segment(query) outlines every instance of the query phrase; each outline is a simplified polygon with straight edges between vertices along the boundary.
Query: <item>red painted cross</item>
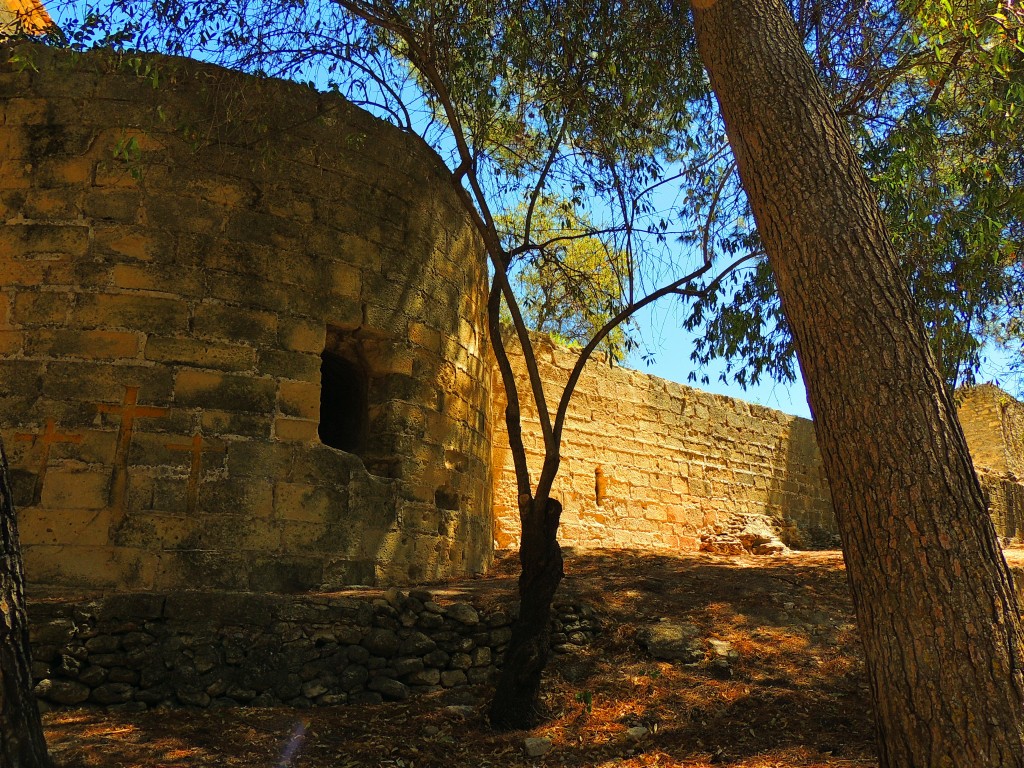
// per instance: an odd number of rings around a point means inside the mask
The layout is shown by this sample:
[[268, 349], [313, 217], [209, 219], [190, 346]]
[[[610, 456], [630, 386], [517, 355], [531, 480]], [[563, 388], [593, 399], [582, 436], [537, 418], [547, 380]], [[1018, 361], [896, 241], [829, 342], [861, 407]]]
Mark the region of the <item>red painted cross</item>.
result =
[[112, 512], [111, 519], [111, 527], [116, 531], [122, 526], [126, 512], [128, 455], [136, 418], [149, 418], [166, 416], [170, 409], [151, 406], [139, 406], [137, 402], [139, 386], [126, 386], [123, 400], [120, 405], [98, 404], [98, 410], [102, 413], [121, 414], [109, 500]]
[[51, 446], [57, 443], [81, 443], [83, 435], [61, 434], [56, 431], [54, 419], [48, 419], [43, 433], [39, 435], [24, 433], [15, 433], [15, 439], [19, 441], [33, 441], [33, 448], [37, 445], [42, 446], [40, 463], [35, 482], [33, 494], [33, 505], [40, 505], [42, 489], [48, 465]]
[[196, 432], [189, 444], [165, 444], [166, 449], [177, 451], [187, 451], [191, 453], [191, 460], [186, 499], [188, 515], [194, 514], [198, 506], [198, 489], [202, 466], [202, 452], [214, 450], [213, 448], [202, 448], [203, 439], [200, 433]]

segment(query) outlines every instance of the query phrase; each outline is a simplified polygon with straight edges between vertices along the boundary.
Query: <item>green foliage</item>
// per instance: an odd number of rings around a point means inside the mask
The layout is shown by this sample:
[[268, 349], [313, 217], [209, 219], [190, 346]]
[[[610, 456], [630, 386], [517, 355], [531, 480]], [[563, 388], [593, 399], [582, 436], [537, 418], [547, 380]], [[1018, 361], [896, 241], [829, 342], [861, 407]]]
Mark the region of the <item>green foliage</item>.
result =
[[[623, 285], [628, 279], [626, 254], [603, 240], [596, 234], [587, 217], [579, 215], [568, 201], [555, 201], [544, 197], [533, 211], [528, 238], [525, 234], [527, 207], [520, 205], [514, 213], [497, 217], [498, 229], [511, 251], [525, 238], [535, 247], [525, 252], [513, 270], [513, 286], [527, 324], [532, 329], [546, 333], [569, 345], [582, 346], [622, 310]], [[621, 361], [625, 354], [627, 341], [623, 325], [616, 326], [607, 336], [602, 346], [613, 360]]]
[[141, 163], [142, 153], [136, 137], [122, 134], [113, 148], [113, 158], [124, 163], [133, 179], [137, 182], [142, 182], [144, 175], [143, 167]]
[[[835, 103], [846, 119], [877, 191], [909, 283], [949, 384], [971, 384], [984, 363], [986, 345], [996, 342], [1011, 350], [1020, 339], [1018, 318], [1024, 299], [1024, 270], [1020, 258], [1024, 216], [1024, 164], [1022, 127], [1024, 40], [1019, 12], [1000, 2], [938, 0], [876, 9], [874, 17], [886, 20], [879, 27], [870, 19], [840, 17], [845, 32], [860, 35], [867, 45], [887, 41], [868, 55], [842, 44], [842, 33], [830, 39], [806, 27], [805, 36], [824, 81], [832, 87]], [[694, 305], [686, 325], [704, 331], [692, 356], [699, 364], [725, 357], [726, 376], [746, 385], [765, 373], [779, 380], [793, 380], [796, 370], [792, 343], [767, 265], [762, 263], [717, 295]], [[742, 237], [741, 228], [732, 227], [723, 239]], [[732, 216], [744, 216], [741, 204], [733, 201]], [[828, 17], [832, 5], [822, 2], [820, 16]]]
[[8, 60], [16, 69], [19, 73], [23, 73], [27, 71], [39, 72], [34, 59], [30, 50], [14, 50], [11, 54]]

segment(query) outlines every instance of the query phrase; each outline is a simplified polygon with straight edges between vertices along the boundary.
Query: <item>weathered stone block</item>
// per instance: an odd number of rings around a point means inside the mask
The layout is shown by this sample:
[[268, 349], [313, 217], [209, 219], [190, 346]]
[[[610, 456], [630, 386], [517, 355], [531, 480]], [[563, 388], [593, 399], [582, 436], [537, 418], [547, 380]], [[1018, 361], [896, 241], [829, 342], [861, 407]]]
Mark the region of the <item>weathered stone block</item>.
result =
[[174, 332], [187, 330], [189, 312], [186, 303], [176, 299], [126, 294], [80, 294], [70, 322], [87, 328], [94, 327], [126, 328], [131, 330]]
[[12, 318], [16, 324], [34, 326], [63, 324], [67, 318], [75, 296], [71, 292], [56, 291], [26, 292], [22, 291], [15, 295]]
[[[195, 533], [198, 524], [196, 520], [184, 517], [186, 506], [183, 492], [178, 498], [177, 503], [168, 503], [167, 498], [152, 502], [162, 510], [171, 510], [170, 514], [153, 511], [136, 511], [130, 508], [129, 514], [120, 528], [114, 536], [116, 543], [120, 545], [159, 551], [195, 547]], [[173, 510], [180, 507], [180, 511]]]
[[429, 653], [437, 648], [437, 642], [429, 636], [421, 632], [414, 631], [402, 641], [398, 652], [403, 655], [418, 656], [422, 656]]
[[[257, 441], [233, 441], [228, 444], [226, 464], [229, 476], [239, 477], [286, 478], [294, 460], [294, 451], [291, 446]], [[282, 493], [288, 494], [288, 489], [283, 489]]]
[[301, 381], [282, 381], [279, 388], [278, 405], [279, 410], [283, 415], [293, 417], [315, 421], [319, 419], [321, 391], [319, 382]]
[[467, 603], [461, 602], [450, 604], [445, 610], [445, 615], [464, 625], [470, 626], [474, 626], [478, 624], [480, 620], [479, 614], [473, 606]]
[[124, 547], [98, 546], [48, 546], [38, 545], [25, 548], [23, 553], [26, 572], [36, 574], [35, 578], [44, 583], [58, 583], [71, 584], [81, 588], [111, 588], [144, 589], [152, 587], [159, 559], [155, 553]]
[[223, 211], [194, 198], [182, 196], [160, 195], [148, 195], [143, 203], [143, 220], [147, 225], [160, 229], [202, 234], [217, 234], [222, 230], [224, 218]]
[[440, 672], [440, 681], [442, 686], [449, 688], [467, 684], [468, 682], [466, 674], [463, 670], [459, 669], [453, 670], [445, 670]]
[[206, 295], [207, 287], [205, 274], [199, 270], [178, 265], [150, 264], [144, 266], [137, 264], [124, 263], [114, 265], [110, 272], [114, 287], [123, 289], [169, 293], [191, 297], [200, 297]]
[[272, 422], [269, 416], [225, 411], [203, 409], [199, 416], [204, 433], [210, 433], [256, 439], [269, 439], [271, 431]]
[[87, 216], [97, 219], [127, 223], [132, 223], [137, 220], [140, 206], [140, 195], [137, 191], [122, 189], [112, 189], [97, 192], [87, 196], [84, 200], [83, 211]]
[[348, 509], [346, 491], [308, 484], [279, 482], [274, 485], [274, 507], [276, 516], [282, 520], [312, 523], [342, 522]]
[[256, 352], [251, 346], [218, 344], [187, 337], [169, 337], [150, 335], [146, 341], [145, 354], [146, 359], [160, 362], [182, 364], [202, 368], [211, 368], [232, 371], [248, 370], [254, 367], [256, 360]]
[[303, 295], [296, 299], [294, 293], [287, 290], [285, 286], [272, 284], [259, 277], [218, 272], [210, 272], [209, 297], [249, 310], [262, 310], [277, 313], [286, 311], [300, 314], [316, 303], [312, 295]]
[[[168, 258], [172, 247], [167, 241], [162, 239], [155, 233], [147, 229], [111, 225], [106, 227], [98, 226], [94, 229], [93, 247], [97, 255], [102, 255], [135, 261], [148, 262]], [[169, 286], [164, 282], [159, 285], [155, 284], [134, 286], [122, 285], [117, 287], [138, 287], [153, 290], [165, 289]], [[126, 270], [121, 272], [122, 276], [132, 274]]]
[[188, 369], [177, 372], [174, 388], [174, 398], [176, 403], [183, 406], [191, 406], [237, 412], [249, 412], [266, 413], [273, 410], [276, 392], [276, 383], [270, 379], [258, 378], [236, 374], [224, 374]]
[[55, 158], [46, 158], [40, 159], [35, 168], [35, 181], [39, 186], [50, 187], [88, 185], [92, 183], [94, 175], [95, 161], [88, 157], [74, 157], [65, 159]]
[[90, 690], [87, 686], [79, 682], [71, 680], [64, 680], [44, 679], [37, 684], [33, 691], [38, 698], [58, 704], [67, 705], [74, 705], [82, 703], [89, 698]]
[[243, 341], [259, 345], [273, 345], [277, 340], [277, 318], [276, 314], [220, 304], [204, 303], [195, 308], [193, 324], [194, 332], [197, 336], [237, 343]]
[[10, 224], [0, 228], [0, 256], [8, 257], [15, 254], [22, 257], [29, 256], [58, 255], [64, 257], [79, 257], [87, 255], [89, 241], [89, 227], [74, 225], [25, 223], [27, 224]]
[[280, 316], [278, 322], [278, 338], [280, 346], [285, 350], [289, 351], [319, 354], [324, 350], [326, 330], [325, 324], [299, 317]]
[[58, 469], [54, 468], [47, 473], [42, 489], [41, 503], [43, 507], [59, 509], [102, 509], [108, 505], [110, 476], [108, 472], [79, 471]]
[[389, 658], [397, 654], [400, 646], [400, 641], [396, 633], [389, 629], [376, 628], [371, 630], [362, 638], [361, 645], [374, 655]]
[[66, 356], [94, 359], [134, 358], [138, 355], [140, 338], [138, 333], [102, 330], [86, 331], [61, 329], [59, 330], [40, 330], [33, 333], [27, 344], [26, 351], [31, 356], [61, 357]]
[[34, 361], [10, 360], [0, 360], [0, 391], [9, 396], [24, 396], [33, 397], [38, 396], [43, 368], [42, 364]]
[[409, 688], [399, 681], [383, 677], [375, 677], [367, 684], [367, 688], [372, 691], [379, 693], [387, 700], [392, 701], [402, 701], [409, 697]]
[[21, 351], [24, 345], [25, 335], [22, 331], [9, 331], [5, 330], [0, 332], [0, 355], [16, 355]]
[[356, 266], [340, 262], [334, 262], [329, 266], [328, 285], [336, 295], [347, 297], [358, 298], [361, 294], [361, 270]]
[[277, 350], [263, 350], [259, 353], [258, 370], [262, 374], [284, 379], [290, 379], [311, 382], [319, 379], [321, 364], [321, 359], [318, 354], [314, 354]]
[[[99, 503], [101, 508], [106, 505], [106, 486], [104, 481], [100, 488], [102, 495], [89, 498], [82, 495], [76, 495], [60, 508], [32, 507], [19, 511], [19, 535], [25, 545], [60, 545], [103, 546], [109, 542], [110, 510], [95, 507], [87, 508], [88, 503]], [[79, 508], [67, 508], [76, 504]]]
[[319, 422], [314, 420], [297, 419], [282, 417], [277, 417], [274, 422], [274, 435], [278, 440], [289, 442], [310, 443], [318, 440]]
[[199, 487], [200, 506], [206, 512], [217, 514], [238, 514], [254, 518], [269, 519], [273, 516], [273, 487], [270, 481], [253, 479], [219, 478], [205, 481]]

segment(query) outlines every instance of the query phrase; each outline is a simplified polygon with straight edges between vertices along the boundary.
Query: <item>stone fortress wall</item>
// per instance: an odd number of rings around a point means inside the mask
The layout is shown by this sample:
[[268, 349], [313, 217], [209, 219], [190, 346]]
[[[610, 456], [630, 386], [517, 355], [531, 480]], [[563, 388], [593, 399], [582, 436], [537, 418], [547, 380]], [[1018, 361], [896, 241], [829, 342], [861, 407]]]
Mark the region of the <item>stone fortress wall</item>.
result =
[[33, 584], [132, 589], [220, 588], [275, 592], [351, 583], [419, 581], [479, 572], [491, 558], [489, 376], [484, 328], [486, 274], [480, 248], [437, 159], [415, 140], [339, 99], [294, 84], [253, 78], [181, 59], [76, 55], [28, 47], [0, 52], [0, 430], [10, 457], [27, 572]]
[[[564, 504], [560, 536], [564, 545], [586, 548], [600, 546], [695, 550], [712, 540], [740, 538], [746, 531], [763, 539], [765, 516], [773, 520], [773, 528], [792, 546], [832, 545], [835, 536], [830, 497], [811, 421], [724, 396], [715, 395], [639, 372], [611, 365], [600, 355], [586, 365], [570, 406], [564, 433], [561, 466], [552, 494]], [[500, 408], [494, 410], [495, 535], [498, 547], [517, 546], [519, 534], [513, 469]], [[550, 387], [548, 396], [556, 400], [577, 358], [577, 352], [535, 336], [541, 374]], [[524, 433], [532, 472], [539, 471], [544, 452], [535, 408], [524, 408]], [[520, 353], [514, 358], [517, 375], [526, 391], [525, 367]], [[500, 396], [500, 382], [496, 378], [495, 393]]]
[[[773, 535], [792, 548], [837, 548], [838, 534], [812, 421], [734, 399], [708, 393], [633, 370], [612, 366], [598, 355], [584, 369], [570, 407], [563, 439], [561, 465], [552, 493], [563, 505], [560, 541], [569, 547], [637, 547], [669, 550], [758, 551]], [[1024, 541], [1024, 405], [990, 384], [961, 392], [960, 418], [999, 534], [1007, 543]], [[495, 540], [500, 548], [519, 546], [519, 527], [514, 474], [504, 426], [501, 381], [496, 375], [493, 443]], [[547, 397], [556, 400], [577, 358], [576, 351], [535, 336], [541, 375], [549, 387]], [[539, 471], [543, 458], [543, 445], [535, 407], [523, 407], [524, 433], [532, 473]], [[516, 345], [513, 359], [522, 393], [528, 393], [524, 363]]]
[[[504, 429], [502, 391], [485, 336], [486, 269], [481, 247], [437, 159], [418, 142], [342, 101], [293, 84], [262, 80], [183, 60], [147, 57], [71, 56], [35, 47], [0, 54], [0, 431], [10, 455], [28, 576], [34, 586], [164, 591], [187, 588], [288, 592], [362, 583], [398, 584], [469, 574], [486, 569], [494, 548], [518, 544], [516, 489]], [[554, 493], [565, 505], [561, 538], [569, 546], [742, 551], [777, 536], [792, 547], [835, 546], [836, 530], [811, 421], [617, 367], [598, 357], [587, 366], [570, 407]], [[1021, 538], [1024, 406], [990, 387], [968, 394], [961, 416], [1002, 537]], [[557, 393], [577, 354], [537, 337], [541, 374]], [[535, 472], [543, 455], [535, 413], [524, 407], [525, 436]]]

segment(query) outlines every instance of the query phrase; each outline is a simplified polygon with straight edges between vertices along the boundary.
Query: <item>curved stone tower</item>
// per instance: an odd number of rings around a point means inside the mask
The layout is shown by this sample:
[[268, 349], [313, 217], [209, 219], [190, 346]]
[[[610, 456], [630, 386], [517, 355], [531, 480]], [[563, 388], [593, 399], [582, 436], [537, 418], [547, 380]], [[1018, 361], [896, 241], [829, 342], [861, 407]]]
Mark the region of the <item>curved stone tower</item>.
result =
[[36, 585], [137, 589], [202, 588], [284, 591], [353, 583], [402, 583], [480, 571], [491, 553], [489, 385], [484, 337], [486, 268], [482, 250], [437, 157], [416, 140], [332, 95], [179, 59], [75, 55], [32, 47], [0, 51], [0, 430], [11, 458], [28, 579]]

